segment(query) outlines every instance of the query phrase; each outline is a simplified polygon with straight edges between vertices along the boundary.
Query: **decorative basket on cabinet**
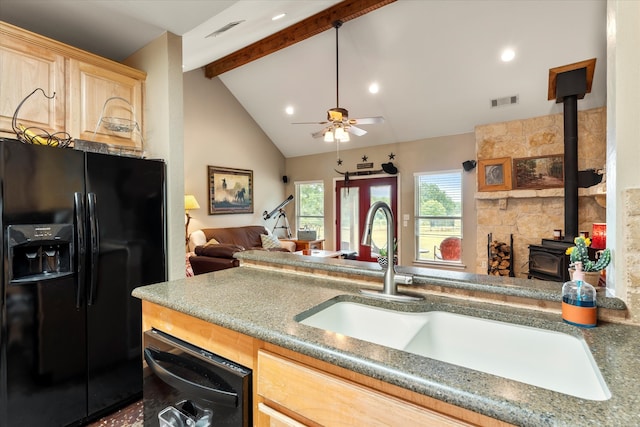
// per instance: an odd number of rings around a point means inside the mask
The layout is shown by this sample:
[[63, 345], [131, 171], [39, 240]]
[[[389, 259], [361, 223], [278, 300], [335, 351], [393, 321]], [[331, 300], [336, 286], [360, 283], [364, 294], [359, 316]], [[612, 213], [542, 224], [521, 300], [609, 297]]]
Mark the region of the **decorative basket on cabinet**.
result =
[[[143, 149], [144, 145], [144, 140], [141, 129], [138, 123], [135, 119], [136, 116], [135, 109], [131, 103], [124, 98], [118, 96], [107, 98], [104, 104], [93, 134], [94, 139], [100, 127], [114, 133], [131, 133], [132, 135], [137, 134], [140, 140], [140, 149]], [[131, 118], [111, 116], [105, 116], [108, 104], [114, 101], [118, 101], [125, 104], [125, 111], [129, 114]]]

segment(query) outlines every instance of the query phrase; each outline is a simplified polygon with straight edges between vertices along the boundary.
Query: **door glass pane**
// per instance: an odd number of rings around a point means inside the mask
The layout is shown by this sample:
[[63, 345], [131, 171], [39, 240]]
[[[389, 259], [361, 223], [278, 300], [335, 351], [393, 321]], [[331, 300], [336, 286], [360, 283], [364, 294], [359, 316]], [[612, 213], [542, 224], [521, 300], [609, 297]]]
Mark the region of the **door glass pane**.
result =
[[[372, 233], [371, 256], [375, 258], [379, 253], [379, 248], [386, 248], [387, 236], [387, 227], [385, 215], [381, 210], [378, 210], [374, 218]], [[381, 185], [379, 186], [370, 186], [370, 205], [378, 201], [384, 202], [391, 207], [391, 185]], [[394, 223], [389, 225], [394, 227]]]
[[359, 252], [359, 232], [360, 228], [359, 221], [359, 188], [355, 187], [349, 187], [340, 189], [340, 240], [339, 249], [344, 251]]

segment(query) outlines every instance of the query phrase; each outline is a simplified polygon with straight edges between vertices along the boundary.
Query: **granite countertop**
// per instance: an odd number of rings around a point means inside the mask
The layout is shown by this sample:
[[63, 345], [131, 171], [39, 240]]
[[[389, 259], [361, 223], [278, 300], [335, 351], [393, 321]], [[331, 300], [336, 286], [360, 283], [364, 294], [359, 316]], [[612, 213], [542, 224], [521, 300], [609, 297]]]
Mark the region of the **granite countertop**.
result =
[[[435, 285], [447, 288], [486, 292], [492, 294], [528, 298], [561, 303], [561, 293], [562, 283], [557, 282], [497, 276], [421, 267], [397, 266], [396, 271], [401, 274], [410, 275], [413, 280], [413, 285], [429, 287]], [[359, 276], [374, 279], [381, 279], [384, 273], [378, 263], [357, 261], [345, 259], [325, 258], [306, 256], [302, 257], [280, 252], [255, 251], [236, 252], [235, 257], [241, 260], [254, 261], [294, 268], [312, 268], [332, 273], [347, 274], [353, 274], [355, 270]], [[604, 293], [598, 292], [597, 303], [599, 307], [615, 310], [627, 310], [624, 302], [618, 298], [609, 297]]]
[[[640, 359], [637, 354], [640, 341], [640, 327], [602, 322], [594, 329], [583, 329], [564, 324], [557, 314], [429, 295], [424, 302], [396, 303], [368, 299], [359, 295], [359, 288], [380, 289], [379, 269], [365, 267], [357, 271], [365, 277], [372, 276], [371, 285], [283, 270], [270, 270], [253, 266], [244, 265], [237, 268], [141, 287], [134, 290], [134, 296], [206, 321], [428, 396], [517, 425], [528, 426], [603, 426], [608, 425], [623, 426], [640, 425]], [[408, 311], [443, 310], [559, 331], [585, 338], [612, 396], [608, 401], [586, 400], [355, 339], [336, 336], [296, 322], [295, 316], [333, 298]], [[309, 257], [284, 255], [266, 258], [294, 263]], [[263, 254], [246, 254], [244, 258], [265, 259]], [[353, 271], [354, 265], [348, 264], [344, 267]]]

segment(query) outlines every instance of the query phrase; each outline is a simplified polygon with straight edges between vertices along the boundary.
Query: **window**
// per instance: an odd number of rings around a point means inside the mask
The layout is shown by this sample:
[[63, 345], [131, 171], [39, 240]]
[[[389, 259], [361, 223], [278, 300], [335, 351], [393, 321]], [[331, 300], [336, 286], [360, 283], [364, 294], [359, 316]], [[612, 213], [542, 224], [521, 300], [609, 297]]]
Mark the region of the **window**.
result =
[[462, 213], [462, 171], [446, 171], [445, 172], [423, 173], [415, 173], [415, 219], [416, 261], [439, 261], [454, 263], [461, 263]]
[[317, 239], [324, 239], [324, 185], [322, 181], [314, 181], [312, 182], [296, 183], [296, 225], [298, 229], [303, 229], [316, 230], [317, 234]]

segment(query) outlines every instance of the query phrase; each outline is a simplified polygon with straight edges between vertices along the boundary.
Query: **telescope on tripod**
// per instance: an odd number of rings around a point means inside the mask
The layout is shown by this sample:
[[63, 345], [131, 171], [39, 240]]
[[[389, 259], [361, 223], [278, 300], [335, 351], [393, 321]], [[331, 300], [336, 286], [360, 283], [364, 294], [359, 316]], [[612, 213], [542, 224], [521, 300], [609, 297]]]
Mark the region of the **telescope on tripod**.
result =
[[286, 238], [288, 239], [292, 237], [292, 235], [288, 220], [285, 212], [283, 208], [290, 203], [295, 198], [291, 195], [281, 203], [274, 209], [270, 212], [264, 211], [263, 216], [264, 220], [267, 220], [271, 218], [277, 213], [278, 215], [273, 229], [272, 234], [279, 238]]

